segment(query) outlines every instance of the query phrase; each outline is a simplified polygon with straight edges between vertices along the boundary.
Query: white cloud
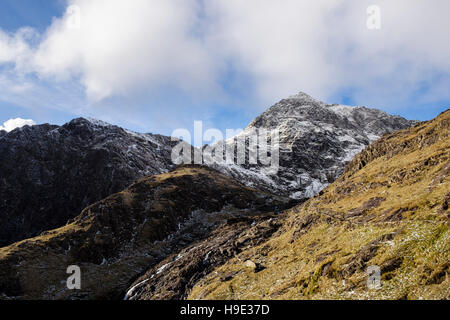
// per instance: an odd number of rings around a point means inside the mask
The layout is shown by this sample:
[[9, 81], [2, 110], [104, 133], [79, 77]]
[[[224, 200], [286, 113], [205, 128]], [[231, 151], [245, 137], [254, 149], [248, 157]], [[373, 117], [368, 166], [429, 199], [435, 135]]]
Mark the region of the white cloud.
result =
[[68, 3], [80, 7], [80, 28], [69, 27], [73, 13], [67, 13], [61, 18], [54, 21], [35, 47], [29, 46], [23, 35], [24, 30], [12, 36], [0, 34], [0, 47], [4, 53], [0, 57], [0, 61], [15, 62], [19, 72], [35, 72], [41, 77], [60, 80], [79, 79], [86, 88], [86, 92], [91, 101], [98, 101], [114, 94], [122, 95], [141, 89], [157, 89], [169, 85], [185, 91], [195, 91], [201, 94], [213, 89], [214, 79], [214, 65], [200, 39], [194, 35], [196, 26], [199, 22], [197, 15], [197, 1], [181, 0], [135, 0], [131, 1], [115, 0], [73, 0]]
[[29, 119], [15, 118], [17, 119], [11, 119], [3, 123], [3, 126], [0, 126], [0, 131], [3, 130], [9, 132], [17, 128], [20, 128], [26, 125], [27, 125], [31, 126], [36, 124], [33, 120]]
[[[144, 92], [158, 92], [168, 88], [197, 98], [220, 96], [224, 81], [233, 81], [224, 76], [231, 64], [239, 73], [249, 78], [255, 95], [263, 101], [262, 106], [301, 90], [319, 98], [326, 99], [341, 90], [351, 90], [357, 102], [376, 106], [399, 103], [425, 90], [426, 100], [449, 98], [450, 73], [450, 20], [447, 16], [450, 11], [450, 2], [446, 0], [434, 0], [432, 6], [427, 0], [378, 0], [374, 3], [381, 8], [381, 30], [367, 30], [367, 8], [374, 1], [358, 0], [349, 1], [327, 0], [214, 0], [210, 1], [190, 0], [69, 0], [68, 4], [80, 7], [80, 28], [68, 28], [72, 15], [68, 13], [54, 21], [43, 35], [26, 27], [11, 35], [0, 30], [0, 64], [14, 66], [3, 83], [11, 83], [9, 90], [2, 89], [4, 98], [14, 95], [20, 98], [21, 91], [39, 87], [49, 95], [51, 85], [59, 86], [63, 83], [77, 83], [82, 85], [89, 102], [103, 101], [112, 96], [131, 96]], [[45, 88], [40, 87], [42, 82], [49, 83]], [[57, 100], [63, 100], [63, 93]]]
[[[450, 20], [447, 16], [450, 9], [450, 2], [446, 0], [435, 0], [432, 5], [426, 0], [379, 0], [374, 2], [381, 8], [381, 30], [369, 30], [366, 26], [368, 16], [366, 10], [374, 1], [355, 0], [351, 1], [323, 0], [311, 1], [287, 0], [283, 1], [271, 0], [228, 0], [206, 2], [208, 10], [215, 17], [214, 28], [210, 30], [210, 36], [217, 50], [237, 61], [238, 65], [252, 74], [259, 94], [268, 101], [287, 96], [296, 91], [302, 90], [325, 99], [334, 92], [344, 88], [361, 89], [361, 95], [372, 100], [378, 95], [382, 101], [416, 91], [418, 86], [425, 84], [436, 85], [435, 72], [450, 74], [450, 42], [443, 39], [450, 39]], [[384, 91], [392, 97], [381, 97]]]
[[214, 17], [213, 27], [210, 31], [209, 39], [213, 44], [210, 48], [216, 48], [215, 53], [235, 61], [239, 69], [245, 70], [251, 74], [256, 84], [257, 93], [268, 101], [281, 97], [286, 97], [301, 90], [316, 96], [323, 93], [323, 89], [333, 75], [333, 69], [321, 51], [324, 39], [330, 26], [325, 15], [337, 6], [338, 1], [307, 1], [289, 0], [283, 1], [267, 0], [263, 1], [253, 0], [244, 1], [234, 0], [206, 2], [209, 14]]

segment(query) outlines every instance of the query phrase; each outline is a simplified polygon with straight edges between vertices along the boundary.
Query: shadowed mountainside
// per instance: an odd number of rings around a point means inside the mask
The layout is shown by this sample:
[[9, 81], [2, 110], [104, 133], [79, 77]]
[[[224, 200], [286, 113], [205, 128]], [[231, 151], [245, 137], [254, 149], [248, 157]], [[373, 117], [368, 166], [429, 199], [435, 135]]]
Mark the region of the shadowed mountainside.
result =
[[47, 125], [27, 126], [8, 133], [1, 131], [0, 139], [0, 247], [37, 235], [44, 231], [62, 226], [70, 219], [78, 215], [83, 208], [116, 192], [120, 191], [144, 176], [167, 172], [173, 168], [171, 157], [172, 146], [179, 142], [172, 142], [171, 138], [158, 135], [134, 133], [100, 121], [78, 118], [62, 126]]
[[[69, 224], [61, 228], [43, 233], [41, 236], [23, 241], [0, 249], [0, 298], [7, 299], [112, 299], [123, 298], [129, 285], [149, 267], [181, 250], [192, 243], [208, 236], [211, 231], [218, 230], [230, 220], [259, 221], [269, 219], [265, 213], [285, 208], [290, 205], [290, 200], [275, 196], [243, 186], [231, 178], [212, 169], [194, 166], [183, 166], [172, 172], [143, 179], [124, 190], [88, 207]], [[69, 265], [79, 265], [82, 273], [82, 290], [69, 291], [66, 286], [66, 270]]]

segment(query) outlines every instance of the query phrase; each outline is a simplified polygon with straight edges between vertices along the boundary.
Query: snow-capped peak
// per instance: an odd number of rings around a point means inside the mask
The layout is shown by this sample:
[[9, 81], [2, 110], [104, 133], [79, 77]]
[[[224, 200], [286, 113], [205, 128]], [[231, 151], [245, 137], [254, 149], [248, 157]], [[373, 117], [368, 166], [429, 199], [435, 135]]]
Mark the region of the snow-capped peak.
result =
[[306, 104], [307, 103], [315, 103], [324, 104], [323, 102], [315, 99], [309, 95], [303, 92], [299, 92], [299, 93], [289, 96], [290, 97], [286, 100], [295, 100], [300, 101]]
[[92, 124], [96, 126], [106, 127], [110, 127], [113, 126], [113, 125], [105, 121], [90, 117], [87, 117], [86, 120]]
[[[251, 122], [241, 135], [247, 136], [255, 128], [270, 130], [278, 130], [279, 134], [280, 154], [280, 166], [277, 175], [269, 174], [265, 167], [256, 165], [243, 167], [231, 166], [222, 166], [222, 171], [230, 174], [248, 185], [290, 196], [294, 198], [300, 198], [311, 197], [320, 191], [341, 174], [347, 162], [372, 142], [379, 138], [384, 134], [413, 125], [415, 122], [396, 116], [391, 116], [380, 110], [324, 103], [301, 92], [277, 103]], [[235, 139], [228, 139], [226, 144], [234, 143]]]

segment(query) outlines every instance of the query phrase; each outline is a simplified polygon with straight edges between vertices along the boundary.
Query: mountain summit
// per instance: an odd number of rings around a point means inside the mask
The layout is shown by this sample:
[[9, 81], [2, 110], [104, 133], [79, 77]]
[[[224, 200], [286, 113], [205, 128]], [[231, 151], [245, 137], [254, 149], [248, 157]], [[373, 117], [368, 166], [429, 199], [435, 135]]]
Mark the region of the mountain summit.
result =
[[237, 137], [228, 141], [228, 144], [235, 142], [239, 137], [248, 136], [256, 129], [278, 130], [280, 147], [280, 167], [276, 175], [269, 173], [263, 165], [251, 166], [224, 165], [219, 167], [221, 171], [230, 174], [247, 185], [289, 196], [296, 199], [308, 198], [314, 196], [341, 174], [346, 164], [358, 153], [371, 143], [385, 134], [414, 125], [418, 121], [410, 121], [398, 116], [393, 116], [379, 110], [362, 107], [355, 107], [333, 104], [329, 104], [316, 100], [304, 93], [299, 93], [277, 103], [252, 121], [248, 127]]

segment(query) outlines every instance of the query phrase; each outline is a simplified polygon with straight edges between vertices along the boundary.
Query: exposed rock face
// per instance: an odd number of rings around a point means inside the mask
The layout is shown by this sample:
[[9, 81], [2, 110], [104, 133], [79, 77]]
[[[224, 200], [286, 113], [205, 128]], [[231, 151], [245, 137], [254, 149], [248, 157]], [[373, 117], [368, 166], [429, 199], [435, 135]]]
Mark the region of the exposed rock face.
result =
[[[277, 174], [270, 173], [264, 165], [249, 165], [243, 166], [233, 165], [217, 166], [218, 169], [233, 176], [248, 185], [290, 196], [297, 199], [313, 197], [342, 173], [345, 166], [355, 155], [371, 143], [387, 133], [406, 128], [418, 122], [409, 121], [401, 117], [389, 115], [382, 111], [363, 107], [352, 107], [340, 105], [331, 105], [318, 101], [303, 93], [299, 93], [274, 105], [256, 119], [240, 134], [247, 137], [254, 129], [278, 130], [280, 137], [280, 167]], [[227, 144], [237, 140], [232, 138]]]
[[[126, 189], [88, 207], [71, 223], [59, 229], [46, 232], [39, 237], [28, 239], [0, 249], [0, 299], [122, 299], [135, 279], [164, 259], [182, 251], [187, 247], [210, 236], [211, 232], [220, 233], [222, 229], [228, 230], [227, 221], [245, 221], [238, 231], [242, 231], [254, 222], [264, 220], [266, 213], [290, 206], [290, 200], [243, 186], [235, 180], [212, 169], [194, 166], [186, 166], [165, 174], [145, 178]], [[70, 265], [78, 265], [81, 269], [82, 290], [68, 290], [66, 286], [66, 268]], [[270, 233], [273, 228], [269, 226], [267, 232]], [[221, 241], [215, 238], [215, 245]]]
[[[236, 219], [229, 219], [227, 223], [214, 230], [207, 238], [197, 242], [170, 256], [151, 268], [129, 288], [125, 297], [128, 300], [178, 300], [188, 298], [192, 287], [216, 268], [222, 265], [246, 249], [263, 243], [281, 227], [281, 219], [276, 215], [256, 215], [252, 217], [244, 217]], [[248, 260], [244, 265], [258, 271], [258, 265]], [[231, 272], [220, 277], [225, 281], [235, 275]]]
[[[314, 198], [283, 213], [282, 226], [265, 241], [254, 245], [238, 253], [221, 266], [202, 274], [202, 270], [196, 271], [200, 276], [188, 295], [188, 299], [450, 299], [450, 213], [448, 204], [450, 185], [450, 109], [433, 120], [418, 124], [414, 127], [386, 135], [358, 154], [347, 166], [343, 175]], [[377, 266], [381, 273], [379, 286], [371, 288], [368, 271], [371, 266]], [[247, 268], [242, 262], [249, 260], [260, 266], [260, 271]], [[164, 283], [152, 283], [155, 289]], [[182, 267], [177, 270], [181, 275], [186, 269]], [[173, 272], [169, 266], [164, 273]], [[143, 293], [142, 298], [152, 297]]]
[[82, 209], [95, 202], [123, 189], [144, 176], [166, 172], [172, 168], [171, 151], [174, 144], [170, 138], [158, 135], [146, 134], [138, 134], [98, 121], [79, 118], [62, 126], [46, 125], [19, 128], [9, 133], [0, 131], [0, 247], [20, 240], [38, 235], [42, 231], [51, 229], [64, 225], [68, 220], [77, 216]]

